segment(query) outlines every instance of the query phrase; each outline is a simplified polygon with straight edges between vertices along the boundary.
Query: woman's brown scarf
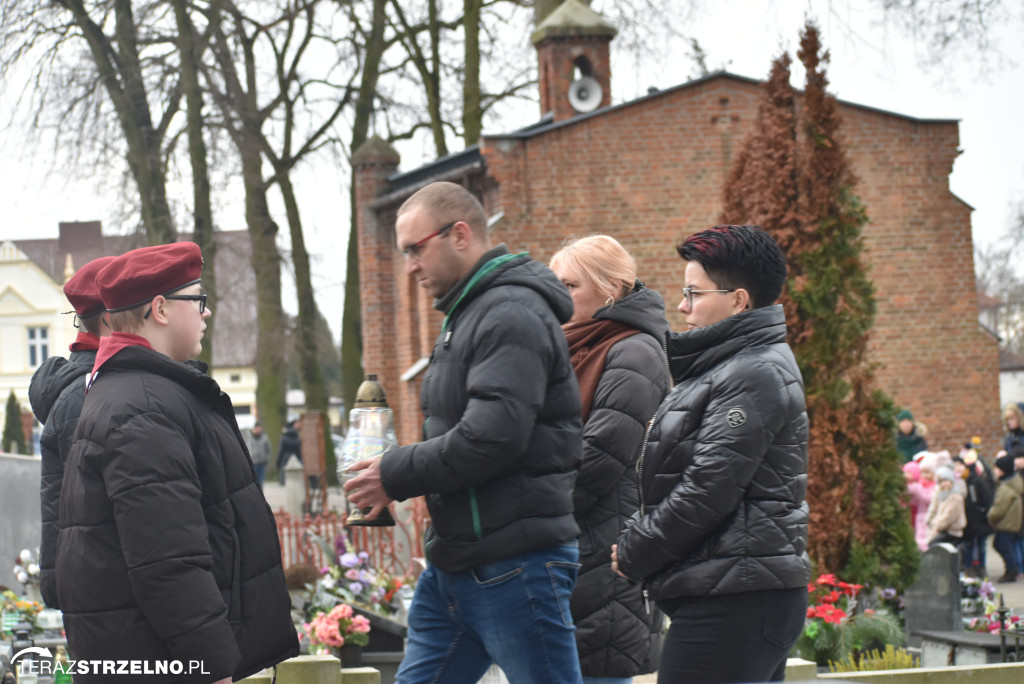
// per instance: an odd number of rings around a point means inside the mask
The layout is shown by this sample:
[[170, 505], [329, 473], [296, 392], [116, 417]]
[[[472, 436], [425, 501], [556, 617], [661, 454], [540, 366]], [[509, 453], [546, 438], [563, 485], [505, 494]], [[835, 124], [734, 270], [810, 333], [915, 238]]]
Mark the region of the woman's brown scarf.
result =
[[603, 372], [607, 354], [613, 345], [622, 340], [640, 332], [636, 328], [611, 320], [591, 319], [585, 322], [568, 324], [563, 327], [569, 347], [571, 363], [576, 373], [580, 390], [582, 418], [584, 425], [588, 418], [594, 395]]

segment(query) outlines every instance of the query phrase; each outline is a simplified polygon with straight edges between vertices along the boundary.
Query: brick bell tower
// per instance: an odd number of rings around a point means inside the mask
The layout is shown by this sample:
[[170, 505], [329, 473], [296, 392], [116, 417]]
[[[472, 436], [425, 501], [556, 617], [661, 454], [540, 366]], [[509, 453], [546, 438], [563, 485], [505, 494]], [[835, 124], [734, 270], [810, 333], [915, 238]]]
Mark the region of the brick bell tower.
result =
[[537, 50], [541, 109], [542, 116], [551, 113], [556, 122], [611, 105], [609, 43], [618, 31], [601, 16], [579, 0], [566, 0], [544, 17], [538, 12], [536, 28], [530, 37]]

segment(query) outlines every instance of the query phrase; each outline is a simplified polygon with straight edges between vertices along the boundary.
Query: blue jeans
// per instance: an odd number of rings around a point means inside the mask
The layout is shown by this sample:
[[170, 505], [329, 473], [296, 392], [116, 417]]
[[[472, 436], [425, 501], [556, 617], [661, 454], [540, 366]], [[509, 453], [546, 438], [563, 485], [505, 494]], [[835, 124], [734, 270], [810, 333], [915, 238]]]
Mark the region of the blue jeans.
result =
[[254, 468], [257, 480], [260, 490], [263, 490], [268, 463], [258, 463], [258, 464], [254, 464]]
[[454, 573], [446, 573], [429, 564], [418, 580], [409, 615], [407, 648], [396, 678], [396, 684], [432, 682], [475, 684], [494, 661], [500, 666], [511, 684], [579, 684], [581, 677], [569, 601], [578, 571], [578, 543], [574, 541]]

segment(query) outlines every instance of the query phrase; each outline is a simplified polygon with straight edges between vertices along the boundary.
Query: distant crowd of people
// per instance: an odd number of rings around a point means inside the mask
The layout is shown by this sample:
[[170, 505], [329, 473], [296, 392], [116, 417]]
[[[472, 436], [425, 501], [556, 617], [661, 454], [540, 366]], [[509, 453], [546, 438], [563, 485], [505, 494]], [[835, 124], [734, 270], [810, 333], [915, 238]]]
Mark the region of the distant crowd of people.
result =
[[1003, 559], [1005, 573], [995, 581], [1003, 583], [1024, 580], [1024, 411], [1020, 405], [1011, 402], [1002, 412], [1005, 435], [1003, 448], [996, 453], [991, 466], [979, 454], [979, 441], [975, 439], [965, 444], [955, 457], [947, 451], [929, 451], [924, 426], [906, 409], [897, 416], [898, 427], [897, 446], [906, 461], [903, 466], [916, 542], [923, 552], [934, 544], [947, 543], [960, 547], [963, 571], [980, 578], [986, 575], [986, 553], [988, 537], [994, 534], [993, 546]]

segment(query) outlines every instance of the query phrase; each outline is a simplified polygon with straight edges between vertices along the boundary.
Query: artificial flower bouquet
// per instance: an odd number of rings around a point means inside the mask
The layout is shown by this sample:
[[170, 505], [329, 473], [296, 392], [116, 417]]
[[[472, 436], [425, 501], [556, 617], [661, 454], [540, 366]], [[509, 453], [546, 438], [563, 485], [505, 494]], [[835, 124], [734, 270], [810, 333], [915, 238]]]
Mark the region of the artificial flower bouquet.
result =
[[312, 592], [309, 609], [322, 611], [329, 610], [338, 603], [342, 602], [389, 617], [399, 612], [400, 606], [396, 596], [401, 589], [411, 583], [407, 578], [395, 576], [372, 566], [370, 556], [366, 551], [357, 551], [351, 548], [343, 533], [336, 538], [333, 547], [320, 537], [312, 534], [312, 539], [322, 548], [327, 563], [321, 570], [321, 577], [312, 585], [307, 585]]
[[369, 642], [370, 623], [366, 617], [354, 613], [352, 606], [340, 602], [328, 611], [318, 611], [309, 623], [304, 623], [303, 628], [310, 642], [310, 653], [340, 656], [339, 649], [347, 645], [365, 646]]
[[858, 654], [867, 652], [871, 649], [882, 650], [889, 644], [899, 647], [903, 645], [903, 631], [894, 617], [880, 614], [869, 608], [857, 613], [857, 598], [864, 585], [848, 583], [837, 579], [834, 574], [822, 574], [813, 582], [808, 585], [809, 599], [804, 630], [794, 648], [795, 654], [823, 666], [858, 658]]

